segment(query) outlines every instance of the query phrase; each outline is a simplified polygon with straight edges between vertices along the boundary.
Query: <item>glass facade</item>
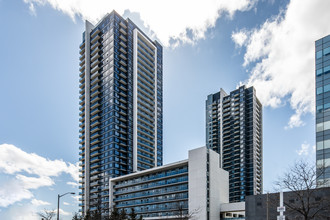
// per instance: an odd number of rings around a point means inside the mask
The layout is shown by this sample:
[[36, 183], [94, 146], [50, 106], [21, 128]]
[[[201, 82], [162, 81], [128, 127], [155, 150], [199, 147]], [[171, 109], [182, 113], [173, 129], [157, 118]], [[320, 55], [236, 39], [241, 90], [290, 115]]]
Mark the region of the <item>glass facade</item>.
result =
[[162, 165], [162, 50], [162, 46], [157, 42], [152, 41], [129, 19], [124, 19], [114, 11], [107, 15], [95, 26], [86, 21], [86, 27], [80, 47], [80, 86], [79, 119], [80, 133], [79, 140], [80, 158], [80, 182], [81, 196], [80, 211], [84, 212], [88, 209], [92, 211], [100, 207], [107, 213], [109, 208], [109, 178], [111, 178]]
[[316, 165], [325, 170], [320, 173], [320, 169], [318, 169], [318, 181], [320, 185], [324, 185], [321, 181], [325, 180], [330, 181], [330, 35], [316, 41], [315, 44], [315, 60], [316, 68], [315, 66], [316, 96]]
[[233, 91], [228, 95], [222, 89], [217, 93], [209, 95], [206, 101], [206, 146], [211, 149], [219, 153], [222, 168], [229, 172], [229, 198], [230, 202], [238, 202], [245, 201], [245, 197], [249, 195], [253, 195], [262, 193], [262, 108], [261, 104], [257, 98], [254, 87], [246, 88], [243, 86], [238, 89]]
[[133, 208], [137, 214], [146, 217], [169, 216], [173, 216], [181, 214], [188, 214], [188, 162], [184, 162], [174, 167], [167, 167], [157, 170], [151, 170], [145, 173], [140, 173], [134, 174], [134, 177], [121, 177], [111, 180], [111, 185], [113, 202], [111, 205], [120, 209], [125, 209], [126, 213], [131, 213], [131, 208]]

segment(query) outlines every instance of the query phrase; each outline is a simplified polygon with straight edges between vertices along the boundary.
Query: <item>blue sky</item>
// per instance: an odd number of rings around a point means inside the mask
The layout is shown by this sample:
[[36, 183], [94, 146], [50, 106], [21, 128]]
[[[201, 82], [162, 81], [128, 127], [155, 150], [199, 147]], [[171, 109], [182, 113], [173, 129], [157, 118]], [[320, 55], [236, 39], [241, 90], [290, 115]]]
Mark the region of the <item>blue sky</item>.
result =
[[[216, 92], [223, 87], [228, 93], [242, 83], [255, 86], [259, 97], [263, 104], [263, 137], [264, 191], [272, 191], [273, 183], [282, 172], [296, 160], [301, 159], [308, 160], [314, 163], [315, 154], [313, 148], [315, 144], [314, 113], [314, 41], [330, 33], [329, 1], [315, 0], [253, 0], [207, 1], [159, 1], [157, 8], [146, 7], [147, 1], [134, 2], [129, 0], [113, 2], [103, 0], [93, 1], [82, 0], [77, 1], [29, 0], [0, 0], [0, 19], [1, 25], [0, 44], [1, 76], [0, 83], [0, 219], [33, 219], [39, 210], [56, 208], [57, 194], [72, 191], [77, 193], [78, 131], [78, 102], [78, 68], [79, 47], [86, 17], [93, 22], [114, 9], [125, 17], [129, 17], [155, 39], [160, 40], [164, 47], [164, 162], [168, 163], [187, 158], [187, 151], [205, 144], [205, 100], [208, 94]], [[63, 219], [70, 219], [72, 212], [78, 211], [77, 199], [68, 195], [61, 202]]]

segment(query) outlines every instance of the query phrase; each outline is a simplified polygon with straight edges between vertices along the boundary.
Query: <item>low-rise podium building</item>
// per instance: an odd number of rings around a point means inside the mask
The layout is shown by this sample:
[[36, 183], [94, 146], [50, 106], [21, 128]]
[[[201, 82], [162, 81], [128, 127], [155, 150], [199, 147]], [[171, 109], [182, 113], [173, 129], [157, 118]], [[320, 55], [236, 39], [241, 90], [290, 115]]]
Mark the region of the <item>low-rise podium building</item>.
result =
[[137, 215], [142, 215], [144, 219], [178, 218], [188, 216], [192, 216], [196, 219], [204, 219], [206, 220], [219, 219], [220, 215], [220, 204], [229, 202], [229, 177], [228, 172], [220, 168], [219, 160], [219, 156], [216, 152], [205, 147], [190, 150], [188, 159], [162, 166], [110, 179], [110, 208], [124, 209], [128, 214], [133, 207]]

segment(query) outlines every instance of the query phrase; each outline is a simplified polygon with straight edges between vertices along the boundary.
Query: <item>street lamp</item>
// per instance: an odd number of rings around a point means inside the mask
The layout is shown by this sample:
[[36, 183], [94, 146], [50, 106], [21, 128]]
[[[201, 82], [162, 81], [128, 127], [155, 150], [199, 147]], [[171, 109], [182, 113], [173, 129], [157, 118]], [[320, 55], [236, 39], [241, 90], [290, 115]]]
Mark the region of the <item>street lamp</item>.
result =
[[57, 220], [59, 220], [59, 210], [60, 198], [68, 194], [70, 194], [74, 195], [76, 193], [72, 192], [68, 192], [64, 194], [61, 194], [63, 195], [58, 194], [58, 200], [57, 215]]

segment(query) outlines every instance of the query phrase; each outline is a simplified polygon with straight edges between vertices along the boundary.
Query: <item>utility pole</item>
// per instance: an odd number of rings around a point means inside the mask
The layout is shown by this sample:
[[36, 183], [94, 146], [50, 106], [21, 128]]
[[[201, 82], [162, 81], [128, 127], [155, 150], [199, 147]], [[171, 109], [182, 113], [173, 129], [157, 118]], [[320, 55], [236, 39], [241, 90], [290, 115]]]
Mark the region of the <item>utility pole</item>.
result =
[[266, 216], [266, 220], [269, 220], [269, 193], [267, 193], [267, 203]]
[[280, 212], [280, 214], [281, 215], [277, 216], [277, 220], [285, 220], [285, 216], [283, 214], [285, 210], [285, 206], [283, 204], [283, 191], [281, 191], [280, 194], [280, 205], [281, 206], [277, 207], [277, 212]]
[[57, 214], [57, 220], [59, 220], [59, 212], [60, 198], [63, 196], [68, 195], [66, 194], [70, 194], [74, 195], [76, 193], [72, 192], [68, 192], [64, 194], [62, 194], [62, 195], [58, 194], [58, 199]]

